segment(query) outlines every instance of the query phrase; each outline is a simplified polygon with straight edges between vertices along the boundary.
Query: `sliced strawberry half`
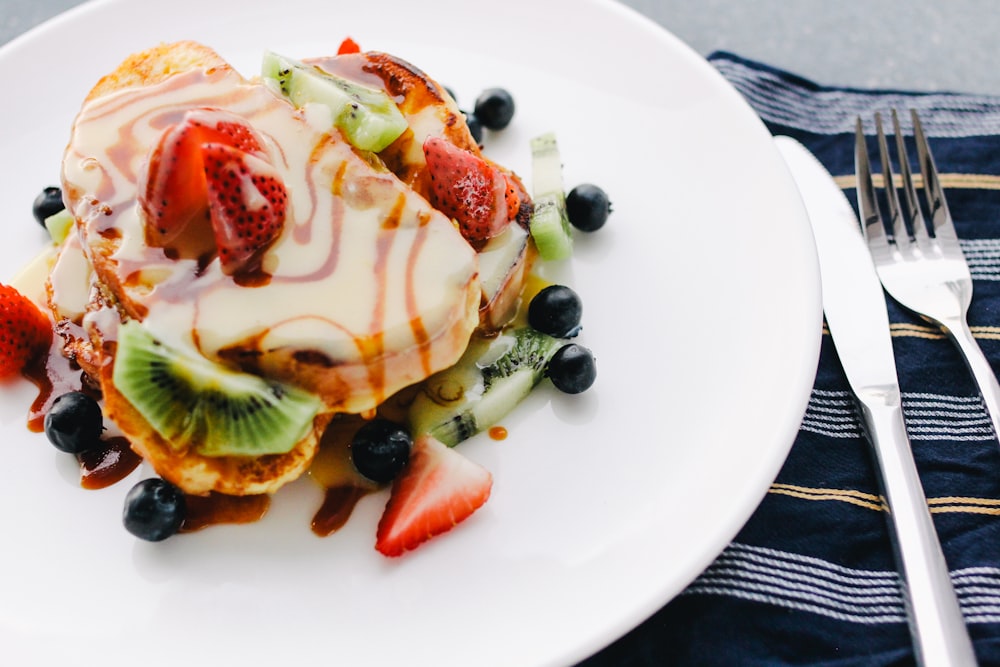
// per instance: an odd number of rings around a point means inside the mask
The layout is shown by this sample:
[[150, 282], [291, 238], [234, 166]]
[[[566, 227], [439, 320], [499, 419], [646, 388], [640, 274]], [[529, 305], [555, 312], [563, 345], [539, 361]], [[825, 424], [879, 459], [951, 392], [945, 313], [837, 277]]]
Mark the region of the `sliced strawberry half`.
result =
[[484, 159], [441, 138], [432, 136], [424, 140], [423, 149], [430, 179], [430, 204], [456, 221], [463, 236], [471, 242], [480, 242], [499, 234], [510, 220], [516, 215], [519, 204], [515, 190], [501, 171]]
[[207, 143], [202, 146], [204, 169], [212, 230], [222, 269], [227, 275], [257, 271], [262, 254], [278, 237], [282, 231], [286, 215], [288, 198], [286, 189], [278, 172], [272, 165], [259, 157], [222, 143]]
[[170, 249], [180, 257], [198, 257], [211, 250], [211, 234], [207, 233], [209, 212], [202, 148], [207, 143], [223, 144], [252, 155], [264, 157], [262, 140], [243, 118], [221, 109], [201, 108], [187, 111], [180, 121], [165, 132], [151, 154], [138, 191], [138, 203], [145, 217], [147, 243], [152, 246]]
[[337, 55], [360, 53], [361, 49], [358, 43], [350, 37], [346, 37], [339, 46], [337, 51]]
[[47, 349], [52, 339], [53, 332], [50, 321], [33, 302], [23, 295], [13, 287], [0, 284], [0, 378], [10, 377], [23, 370], [32, 359], [43, 351]]
[[408, 464], [393, 483], [390, 496], [377, 530], [376, 549], [385, 556], [398, 556], [435, 536], [445, 532], [467, 518], [487, 501], [492, 487], [491, 473], [428, 434], [415, 440]]

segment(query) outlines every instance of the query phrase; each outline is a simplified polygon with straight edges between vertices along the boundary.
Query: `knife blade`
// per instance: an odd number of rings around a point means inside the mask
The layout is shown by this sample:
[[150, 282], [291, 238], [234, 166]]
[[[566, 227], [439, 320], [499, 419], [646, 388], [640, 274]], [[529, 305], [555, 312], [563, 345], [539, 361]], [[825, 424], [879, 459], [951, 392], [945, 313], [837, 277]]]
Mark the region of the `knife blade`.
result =
[[824, 314], [831, 335], [866, 428], [888, 513], [887, 519], [917, 662], [924, 665], [976, 665], [975, 655], [920, 482], [906, 431], [884, 293], [852, 206], [827, 170], [803, 145], [788, 137], [775, 137], [775, 142], [797, 185], [811, 223], [819, 261]]

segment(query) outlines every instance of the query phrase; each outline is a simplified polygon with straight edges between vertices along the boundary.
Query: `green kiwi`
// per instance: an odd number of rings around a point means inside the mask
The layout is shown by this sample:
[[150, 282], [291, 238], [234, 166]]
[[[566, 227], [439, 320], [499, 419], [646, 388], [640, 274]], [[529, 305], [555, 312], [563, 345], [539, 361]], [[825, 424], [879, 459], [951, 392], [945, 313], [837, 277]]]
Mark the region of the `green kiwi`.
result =
[[284, 57], [269, 51], [264, 56], [262, 67], [262, 78], [275, 82], [282, 94], [298, 108], [311, 102], [324, 104], [332, 111], [335, 126], [339, 128], [351, 144], [362, 150], [377, 152], [381, 151], [398, 138], [408, 127], [407, 121], [391, 98], [383, 91], [354, 82], [299, 61]]
[[120, 326], [112, 378], [115, 387], [162, 437], [180, 452], [190, 448], [205, 456], [256, 456], [286, 453], [305, 437], [322, 405], [319, 398], [300, 389], [221, 366], [195, 353], [169, 347], [160, 342], [140, 323], [132, 321]]
[[532, 165], [532, 193], [534, 208], [529, 224], [529, 230], [542, 260], [559, 260], [567, 258], [572, 254], [573, 242], [566, 206], [562, 177], [562, 165], [556, 137], [552, 132], [531, 139]]
[[494, 425], [514, 408], [541, 380], [549, 360], [562, 344], [559, 340], [528, 327], [519, 327], [493, 338], [475, 338], [463, 356], [455, 365], [428, 378], [410, 408], [410, 427], [415, 437], [428, 432], [446, 445], [452, 446]]

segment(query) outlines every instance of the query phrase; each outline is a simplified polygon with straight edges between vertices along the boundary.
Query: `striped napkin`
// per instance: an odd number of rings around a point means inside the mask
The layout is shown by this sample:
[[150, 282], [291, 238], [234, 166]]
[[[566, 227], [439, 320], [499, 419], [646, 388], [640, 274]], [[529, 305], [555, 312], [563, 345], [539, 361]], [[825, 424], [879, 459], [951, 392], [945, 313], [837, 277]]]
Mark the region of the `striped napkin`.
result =
[[[672, 602], [623, 639], [584, 663], [585, 667], [656, 665], [911, 665], [914, 659], [874, 466], [831, 338], [824, 332], [818, 373], [805, 415], [788, 460], [752, 518], [717, 560]], [[773, 134], [790, 134], [816, 153], [854, 202], [854, 123], [859, 114], [869, 126], [876, 110], [917, 108], [932, 147], [961, 244], [970, 265], [975, 291], [969, 317], [972, 330], [995, 369], [1000, 369], [1000, 97], [944, 93], [918, 93], [824, 87], [782, 71], [726, 53], [715, 53], [708, 59], [748, 101]], [[906, 420], [922, 482], [980, 664], [1000, 666], [1000, 449], [975, 386], [954, 346], [935, 329], [889, 301], [889, 313]]]

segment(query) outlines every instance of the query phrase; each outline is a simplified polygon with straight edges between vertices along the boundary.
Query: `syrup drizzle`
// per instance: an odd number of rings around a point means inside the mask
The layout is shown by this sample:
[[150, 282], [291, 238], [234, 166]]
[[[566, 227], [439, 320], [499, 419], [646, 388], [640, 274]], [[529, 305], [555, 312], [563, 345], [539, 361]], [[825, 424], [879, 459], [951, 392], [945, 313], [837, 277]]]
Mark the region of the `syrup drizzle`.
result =
[[140, 465], [142, 458], [132, 450], [127, 439], [118, 435], [103, 441], [101, 446], [87, 451], [77, 455], [81, 472], [81, 487], [91, 490], [105, 488], [122, 480]]
[[205, 496], [185, 494], [185, 517], [179, 531], [185, 533], [197, 531], [212, 525], [225, 524], [240, 524], [256, 522], [266, 514], [270, 506], [270, 496], [265, 494], [257, 495], [233, 496], [213, 492]]
[[327, 488], [324, 500], [312, 519], [311, 526], [312, 532], [321, 537], [325, 537], [338, 530], [344, 526], [352, 513], [359, 500], [368, 494], [373, 492], [373, 489], [360, 487], [352, 485], [346, 485]]
[[39, 355], [29, 363], [23, 371], [23, 376], [38, 388], [38, 394], [30, 407], [27, 419], [27, 426], [30, 431], [38, 433], [44, 431], [44, 418], [56, 398], [65, 393], [73, 391], [85, 391], [94, 397], [95, 391], [85, 387], [82, 370], [76, 363], [63, 356], [63, 340], [61, 336], [53, 335], [48, 353]]

